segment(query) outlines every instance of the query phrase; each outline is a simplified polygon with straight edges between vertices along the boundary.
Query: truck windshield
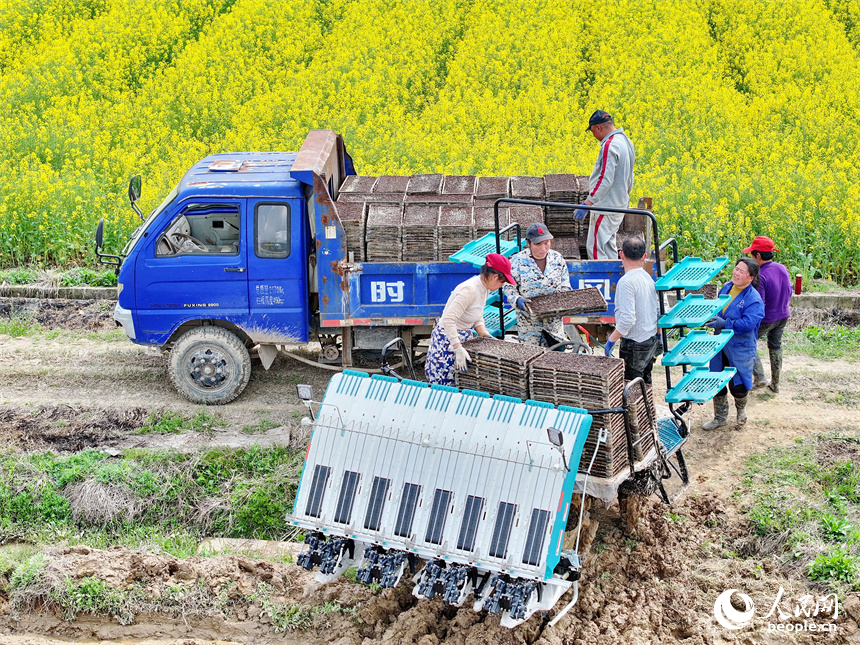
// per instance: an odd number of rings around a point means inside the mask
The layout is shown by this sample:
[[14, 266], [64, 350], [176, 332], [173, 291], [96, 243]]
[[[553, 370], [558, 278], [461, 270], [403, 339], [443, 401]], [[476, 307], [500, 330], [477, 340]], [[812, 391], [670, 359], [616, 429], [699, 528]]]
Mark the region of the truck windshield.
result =
[[179, 190], [179, 185], [177, 184], [165, 198], [157, 208], [152, 211], [146, 219], [133, 233], [127, 245], [123, 250], [122, 255], [127, 256], [133, 249], [144, 233], [152, 223], [175, 199]]

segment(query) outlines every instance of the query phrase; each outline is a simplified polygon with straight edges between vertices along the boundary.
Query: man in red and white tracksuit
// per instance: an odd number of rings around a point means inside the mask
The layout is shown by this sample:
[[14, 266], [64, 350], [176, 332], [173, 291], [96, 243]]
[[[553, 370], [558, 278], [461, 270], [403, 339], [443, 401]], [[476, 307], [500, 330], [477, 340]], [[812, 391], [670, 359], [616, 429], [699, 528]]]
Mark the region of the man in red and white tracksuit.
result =
[[[628, 208], [634, 178], [633, 173], [635, 158], [635, 151], [632, 143], [622, 129], [615, 127], [612, 116], [601, 110], [597, 110], [590, 116], [588, 129], [600, 143], [600, 151], [589, 181], [589, 196], [584, 204], [617, 208]], [[624, 218], [624, 214], [591, 210], [587, 242], [586, 246], [589, 259], [603, 259], [618, 260], [616, 234]], [[583, 220], [586, 209], [579, 209], [574, 216]]]

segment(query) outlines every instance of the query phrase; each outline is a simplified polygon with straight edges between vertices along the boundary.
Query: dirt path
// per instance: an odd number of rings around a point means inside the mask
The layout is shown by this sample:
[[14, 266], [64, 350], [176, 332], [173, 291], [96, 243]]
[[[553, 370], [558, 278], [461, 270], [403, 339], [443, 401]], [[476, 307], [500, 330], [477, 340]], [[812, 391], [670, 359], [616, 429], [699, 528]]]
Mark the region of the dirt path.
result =
[[[738, 551], [750, 538], [750, 531], [732, 500], [746, 458], [771, 446], [791, 444], [797, 438], [835, 431], [860, 433], [860, 363], [816, 360], [805, 356], [787, 356], [783, 392], [775, 396], [756, 392], [749, 406], [749, 424], [706, 434], [699, 429], [712, 410], [706, 405], [694, 410], [694, 432], [685, 449], [693, 483], [670, 511], [652, 498], [634, 509], [633, 529], [622, 532], [617, 507], [594, 509], [600, 525], [592, 554], [586, 564], [577, 607], [554, 628], [546, 628], [539, 615], [514, 631], [499, 628], [498, 619], [412, 598], [409, 585], [381, 593], [343, 579], [322, 587], [295, 566], [225, 555], [171, 564], [171, 557], [120, 550], [105, 552], [56, 551], [52, 565], [74, 577], [114, 575], [119, 586], [135, 583], [152, 590], [192, 579], [203, 579], [213, 593], [226, 583], [242, 591], [217, 613], [141, 614], [127, 627], [113, 620], [83, 615], [69, 623], [50, 612], [32, 612], [14, 617], [0, 606], [0, 643], [12, 645], [57, 645], [65, 642], [152, 645], [228, 645], [235, 643], [330, 643], [356, 645], [374, 643], [468, 644], [477, 643], [708, 643], [860, 642], [854, 617], [842, 614], [838, 636], [771, 634], [762, 628], [735, 633], [718, 627], [713, 618], [713, 601], [722, 590], [738, 588], [757, 598], [772, 597], [780, 586], [795, 597], [808, 589], [806, 582], [782, 573], [777, 562], [723, 557], [726, 551]], [[0, 337], [0, 442], [23, 449], [77, 450], [93, 445], [116, 451], [131, 446], [188, 449], [205, 445], [240, 445], [288, 442], [304, 410], [296, 398], [295, 383], [310, 382], [321, 396], [331, 373], [279, 358], [268, 373], [257, 366], [246, 391], [228, 407], [206, 408], [185, 402], [168, 383], [165, 356], [147, 354], [122, 338], [71, 331], [25, 338]], [[315, 607], [336, 599], [349, 612], [318, 615], [308, 630], [276, 635], [262, 605], [245, 599], [262, 580], [275, 585], [279, 601]], [[131, 432], [153, 410], [170, 410], [190, 415], [203, 410], [217, 413], [224, 425], [205, 433], [186, 432], [176, 435], [136, 435]], [[263, 432], [248, 432], [265, 418], [276, 425]], [[140, 559], [148, 561], [141, 574]]]

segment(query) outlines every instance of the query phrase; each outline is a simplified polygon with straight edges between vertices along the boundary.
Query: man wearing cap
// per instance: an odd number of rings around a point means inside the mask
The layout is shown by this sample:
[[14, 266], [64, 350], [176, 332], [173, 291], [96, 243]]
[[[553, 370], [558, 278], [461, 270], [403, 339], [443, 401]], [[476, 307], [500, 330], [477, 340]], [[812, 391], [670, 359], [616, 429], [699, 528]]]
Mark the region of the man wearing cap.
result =
[[757, 354], [753, 372], [755, 389], [767, 387], [774, 393], [778, 393], [783, 359], [782, 338], [790, 313], [789, 304], [792, 292], [790, 275], [786, 267], [773, 261], [774, 253], [779, 251], [771, 238], [764, 236], [756, 236], [752, 244], [742, 251], [751, 255], [760, 267], [758, 291], [764, 304], [765, 313], [760, 326], [758, 337], [760, 339], [766, 336], [771, 368], [771, 381], [766, 379], [761, 359]]
[[[589, 180], [589, 196], [584, 203], [588, 205], [616, 208], [628, 208], [633, 184], [633, 173], [635, 158], [635, 151], [632, 143], [622, 129], [615, 127], [613, 117], [603, 110], [597, 110], [591, 115], [587, 129], [600, 143], [600, 150], [592, 173]], [[584, 219], [586, 214], [590, 214], [588, 237], [586, 246], [589, 259], [612, 260], [618, 259], [616, 240], [616, 234], [624, 218], [624, 213], [601, 212], [597, 210], [577, 209], [573, 216], [578, 220]]]
[[468, 370], [468, 362], [471, 358], [462, 343], [476, 333], [482, 337], [489, 337], [483, 317], [483, 311], [489, 294], [500, 289], [506, 283], [515, 284], [511, 271], [510, 261], [502, 255], [493, 253], [488, 255], [479, 275], [472, 277], [458, 285], [450, 295], [440, 318], [432, 332], [425, 367], [425, 373], [429, 383], [434, 384], [453, 386], [455, 382], [455, 369], [464, 372]]
[[527, 248], [511, 257], [511, 272], [516, 282], [516, 286], [507, 283], [503, 288], [507, 301], [515, 304], [517, 311], [517, 328], [520, 341], [527, 344], [546, 346], [567, 340], [564, 330], [562, 317], [555, 317], [541, 320], [533, 317], [527, 307], [528, 299], [535, 296], [571, 290], [570, 279], [567, 264], [561, 254], [551, 249], [553, 236], [544, 223], [532, 223], [526, 231]]

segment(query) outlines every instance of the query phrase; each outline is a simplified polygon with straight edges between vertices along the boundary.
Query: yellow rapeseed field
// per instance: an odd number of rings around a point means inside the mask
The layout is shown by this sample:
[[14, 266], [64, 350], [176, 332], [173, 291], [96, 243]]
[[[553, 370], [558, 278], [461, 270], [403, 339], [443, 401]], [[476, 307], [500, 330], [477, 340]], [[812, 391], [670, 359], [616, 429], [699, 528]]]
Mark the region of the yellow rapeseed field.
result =
[[144, 175], [143, 210], [154, 208], [192, 162], [211, 152], [235, 150], [296, 150], [310, 127], [330, 128], [342, 133], [361, 174], [435, 172], [499, 175], [590, 172], [597, 148], [584, 126], [594, 108], [607, 109], [638, 148], [634, 197], [650, 195], [665, 235], [677, 236], [685, 254], [738, 253], [756, 233], [774, 237], [790, 270], [856, 284], [860, 259], [860, 0], [636, 0], [594, 3], [577, 0], [105, 0], [0, 0], [0, 266], [91, 261], [92, 232], [99, 217], [106, 217], [107, 247], [116, 252], [139, 221], [129, 208], [124, 193], [130, 174]]

